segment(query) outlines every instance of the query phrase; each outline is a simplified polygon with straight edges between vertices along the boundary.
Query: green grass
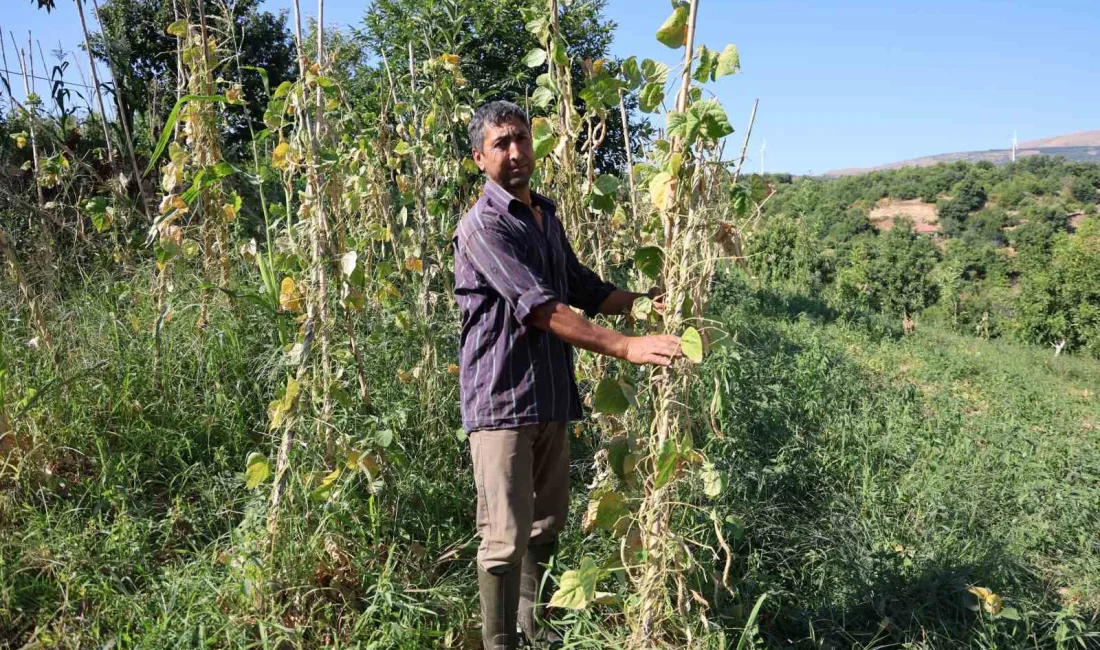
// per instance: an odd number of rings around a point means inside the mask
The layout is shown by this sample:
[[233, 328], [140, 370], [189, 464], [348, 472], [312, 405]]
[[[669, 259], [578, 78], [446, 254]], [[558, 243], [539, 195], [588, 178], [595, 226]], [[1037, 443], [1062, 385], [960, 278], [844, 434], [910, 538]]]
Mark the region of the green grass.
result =
[[[175, 316], [163, 331], [160, 373], [152, 373], [154, 311], [141, 274], [124, 280], [96, 278], [48, 307], [59, 350], [56, 364], [41, 350], [31, 350], [15, 292], [0, 286], [0, 367], [8, 370], [6, 401], [26, 450], [6, 450], [0, 477], [0, 648], [163, 647], [274, 648], [353, 647], [378, 648], [476, 647], [473, 494], [464, 444], [457, 435], [457, 385], [445, 369], [453, 355], [454, 323], [432, 324], [440, 347], [438, 393], [430, 399], [395, 376], [417, 364], [420, 332], [397, 329], [389, 319], [360, 319], [356, 330], [368, 359], [374, 414], [352, 404], [338, 408], [333, 422], [348, 444], [367, 444], [381, 430], [393, 431], [381, 484], [344, 476], [335, 499], [311, 501], [305, 473], [295, 474], [275, 556], [264, 562], [266, 490], [248, 491], [243, 480], [244, 460], [252, 450], [271, 455], [276, 440], [266, 428], [266, 408], [285, 378], [277, 330], [255, 307], [219, 308], [205, 333], [194, 332], [193, 290], [182, 277]], [[734, 551], [734, 597], [715, 589], [710, 577], [722, 558], [706, 558], [691, 579], [715, 604], [708, 617], [734, 648], [753, 602], [767, 592], [754, 643], [759, 647], [1095, 648], [1100, 592], [1100, 362], [925, 329], [905, 339], [878, 323], [840, 321], [810, 298], [753, 288], [736, 277], [726, 277], [713, 311], [737, 337], [737, 345], [711, 354], [698, 387], [699, 413], [707, 413], [716, 378], [722, 394], [715, 433], [701, 416], [697, 441], [727, 474], [729, 487], [715, 503]], [[593, 442], [584, 436], [574, 440], [575, 498], [562, 563], [618, 547], [606, 534], [587, 536], [579, 528]], [[570, 617], [570, 648], [623, 648], [621, 619], [608, 607]], [[989, 587], [1018, 615], [1011, 620], [970, 609], [969, 586]], [[321, 450], [307, 444], [295, 450], [296, 467], [322, 468]]]
[[[1070, 638], [1084, 629], [1097, 630], [1096, 614], [1100, 600], [1100, 451], [1095, 430], [1100, 414], [1100, 365], [1093, 360], [1051, 356], [1050, 352], [923, 329], [904, 339], [884, 330], [834, 321], [810, 299], [742, 289], [729, 292], [727, 319], [743, 338], [742, 360], [718, 370], [728, 383], [723, 441], [711, 440], [712, 453], [721, 449], [740, 485], [726, 501], [746, 528], [741, 549], [745, 582], [773, 592], [770, 632], [774, 643], [829, 647], [877, 647], [909, 643], [922, 647], [1082, 647], [1099, 641]], [[971, 611], [970, 585], [993, 589], [1020, 620], [996, 619]]]

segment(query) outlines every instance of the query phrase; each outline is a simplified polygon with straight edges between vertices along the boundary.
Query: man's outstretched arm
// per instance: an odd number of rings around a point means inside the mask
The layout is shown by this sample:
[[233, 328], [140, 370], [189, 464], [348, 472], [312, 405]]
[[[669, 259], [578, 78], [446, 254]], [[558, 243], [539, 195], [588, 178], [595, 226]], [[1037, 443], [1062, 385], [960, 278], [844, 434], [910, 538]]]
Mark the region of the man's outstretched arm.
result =
[[671, 361], [682, 354], [678, 337], [666, 335], [631, 337], [593, 323], [575, 312], [569, 306], [557, 301], [549, 301], [532, 310], [528, 320], [529, 324], [553, 333], [563, 340], [573, 345], [596, 353], [621, 359], [637, 364], [669, 365]]

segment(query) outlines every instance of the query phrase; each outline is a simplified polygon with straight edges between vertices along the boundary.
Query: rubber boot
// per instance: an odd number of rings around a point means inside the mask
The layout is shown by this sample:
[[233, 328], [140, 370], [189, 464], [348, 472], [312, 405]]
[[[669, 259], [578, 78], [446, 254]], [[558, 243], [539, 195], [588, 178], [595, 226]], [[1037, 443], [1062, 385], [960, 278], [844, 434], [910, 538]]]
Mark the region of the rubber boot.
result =
[[519, 607], [518, 616], [519, 626], [529, 644], [536, 648], [554, 648], [561, 644], [562, 638], [554, 631], [545, 625], [545, 610], [546, 596], [552, 585], [542, 583], [547, 566], [557, 551], [557, 542], [546, 544], [529, 546], [522, 562], [522, 566], [519, 593]]
[[485, 650], [517, 650], [519, 646], [519, 634], [517, 624], [517, 614], [519, 598], [520, 571], [518, 567], [498, 573], [491, 573], [478, 568], [478, 578], [482, 615], [482, 636]]

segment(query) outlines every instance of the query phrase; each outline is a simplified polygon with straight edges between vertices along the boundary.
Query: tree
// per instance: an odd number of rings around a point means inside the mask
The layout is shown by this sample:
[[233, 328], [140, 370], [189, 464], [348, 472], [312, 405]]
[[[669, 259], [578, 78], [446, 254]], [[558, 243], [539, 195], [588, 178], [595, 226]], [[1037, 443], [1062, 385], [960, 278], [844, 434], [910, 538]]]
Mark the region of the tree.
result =
[[[136, 113], [143, 113], [153, 125], [161, 121], [175, 103], [178, 83], [176, 57], [177, 39], [165, 31], [176, 19], [172, 3], [159, 0], [105, 0], [98, 13], [108, 41], [98, 34], [91, 39], [94, 56], [111, 64], [116, 73], [116, 90], [121, 96], [125, 118], [131, 126]], [[222, 75], [228, 79], [237, 79], [237, 63], [266, 70], [271, 88], [296, 76], [295, 56], [285, 10], [277, 15], [259, 9], [260, 0], [240, 0], [231, 4], [232, 16], [225, 16], [224, 4], [215, 0], [205, 0], [204, 9], [208, 28], [225, 48], [236, 42], [236, 52], [225, 52], [225, 56], [238, 59], [228, 63]], [[257, 130], [261, 129], [265, 104], [262, 79], [257, 73], [246, 71], [241, 79], [249, 116]], [[231, 124], [231, 133], [227, 140], [231, 144], [243, 142], [248, 134], [250, 124], [240, 119]]]
[[1077, 176], [1071, 181], [1070, 191], [1073, 199], [1082, 203], [1095, 203], [1097, 199], [1097, 190], [1093, 180], [1091, 178], [1083, 176]]
[[1054, 237], [1049, 265], [1035, 270], [1022, 278], [1022, 289], [1017, 301], [1016, 329], [1028, 341], [1063, 346], [1068, 350], [1078, 349], [1100, 358], [1100, 219], [1090, 218], [1083, 221], [1075, 234], [1059, 233]]
[[895, 225], [892, 230], [879, 238], [876, 258], [871, 267], [871, 274], [882, 310], [889, 313], [900, 315], [905, 321], [936, 301], [938, 288], [930, 278], [938, 260], [938, 252], [929, 239], [915, 233], [909, 223], [903, 220]]
[[[506, 99], [525, 107], [532, 107], [529, 99], [537, 87], [536, 81], [541, 69], [526, 65], [524, 58], [535, 44], [525, 27], [521, 3], [497, 2], [490, 0], [455, 0], [449, 4], [428, 0], [376, 0], [367, 12], [363, 37], [371, 55], [383, 55], [389, 65], [407, 68], [410, 43], [414, 58], [420, 61], [448, 52], [461, 52], [463, 56], [462, 72], [472, 87], [483, 93], [487, 99]], [[604, 16], [605, 0], [588, 0], [572, 3], [559, 16], [560, 28], [574, 63], [572, 70], [573, 85], [578, 94], [585, 81], [584, 62], [610, 58], [609, 51], [616, 25]], [[623, 170], [626, 162], [621, 119], [608, 119], [606, 136], [596, 158], [596, 165], [601, 171]], [[643, 122], [631, 125], [632, 141], [640, 142], [639, 136], [649, 123]], [[628, 116], [638, 104], [635, 97], [627, 96]], [[583, 116], [584, 102], [577, 97], [577, 109]]]

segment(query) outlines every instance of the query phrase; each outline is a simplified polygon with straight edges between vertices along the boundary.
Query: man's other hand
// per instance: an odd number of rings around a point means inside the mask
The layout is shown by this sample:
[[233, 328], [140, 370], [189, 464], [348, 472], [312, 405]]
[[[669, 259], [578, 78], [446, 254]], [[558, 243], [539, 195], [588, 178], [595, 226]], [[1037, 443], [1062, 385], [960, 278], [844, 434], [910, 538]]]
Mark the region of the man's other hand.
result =
[[623, 358], [632, 363], [641, 365], [648, 364], [667, 366], [676, 358], [682, 355], [679, 337], [670, 335], [656, 335], [652, 336], [627, 337], [625, 352]]

